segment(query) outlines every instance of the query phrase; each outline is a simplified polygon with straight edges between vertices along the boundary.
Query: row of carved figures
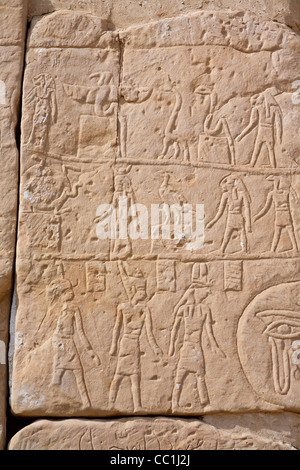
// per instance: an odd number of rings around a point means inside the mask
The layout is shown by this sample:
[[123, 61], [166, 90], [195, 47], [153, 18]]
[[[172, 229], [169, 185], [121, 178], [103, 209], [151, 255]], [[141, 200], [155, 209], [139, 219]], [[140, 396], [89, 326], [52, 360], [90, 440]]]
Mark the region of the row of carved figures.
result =
[[[209, 101], [209, 110], [204, 123], [203, 134], [213, 137], [220, 136], [227, 140], [229, 155], [229, 164], [237, 165], [235, 142], [240, 142], [255, 129], [256, 133], [255, 142], [249, 166], [254, 167], [264, 147], [267, 149], [270, 167], [277, 168], [276, 148], [281, 146], [283, 135], [283, 115], [276, 98], [281, 92], [275, 86], [251, 97], [251, 114], [249, 123], [245, 129], [234, 139], [226, 116], [221, 116], [218, 107], [218, 98], [212, 87], [198, 86], [194, 92], [196, 96]], [[49, 126], [57, 122], [57, 101], [55, 80], [47, 73], [41, 73], [33, 78], [34, 86], [29, 92], [26, 98], [26, 103], [34, 106], [34, 110], [31, 131], [27, 144], [41, 149], [45, 148], [49, 135]], [[69, 98], [76, 101], [94, 104], [94, 115], [102, 118], [106, 118], [117, 113], [118, 93], [117, 88], [113, 83], [113, 75], [109, 72], [103, 72], [90, 75], [91, 79], [97, 78], [97, 85], [89, 87], [76, 85], [64, 84], [64, 91]], [[173, 84], [170, 92], [176, 99], [164, 133], [162, 154], [157, 158], [162, 160], [166, 159], [191, 161], [189, 142], [182, 137], [178, 128], [178, 117], [184, 106], [184, 97], [178, 86]], [[153, 90], [149, 87], [137, 87], [131, 84], [123, 84], [119, 90], [125, 102], [132, 104], [145, 102], [151, 97]], [[128, 117], [120, 115], [120, 130], [121, 156], [126, 158], [127, 124]], [[198, 160], [202, 160], [200, 147], [198, 153]]]

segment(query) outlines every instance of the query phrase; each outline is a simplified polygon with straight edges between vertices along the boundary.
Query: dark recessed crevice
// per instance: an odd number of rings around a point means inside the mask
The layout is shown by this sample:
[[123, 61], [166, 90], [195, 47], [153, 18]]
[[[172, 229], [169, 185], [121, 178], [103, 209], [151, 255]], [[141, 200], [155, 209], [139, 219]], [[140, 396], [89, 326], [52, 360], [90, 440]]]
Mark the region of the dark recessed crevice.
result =
[[[20, 64], [20, 94], [19, 105], [17, 111], [17, 121], [15, 129], [15, 141], [18, 152], [17, 173], [17, 198], [16, 211], [15, 234], [15, 243], [14, 258], [12, 268], [12, 280], [10, 306], [10, 312], [12, 311], [13, 299], [16, 286], [15, 287], [16, 277], [16, 254], [18, 234], [19, 209], [20, 199], [20, 167], [21, 137], [22, 104], [23, 100], [23, 89], [24, 77], [26, 62], [26, 52], [27, 38], [30, 24], [28, 22], [27, 25], [24, 40], [24, 44], [23, 65]], [[17, 418], [13, 417], [10, 411], [10, 404], [9, 400], [10, 396], [9, 381], [7, 381], [7, 401], [6, 444], [7, 445], [12, 435], [12, 429], [17, 428], [15, 421]], [[8, 347], [8, 352], [11, 348], [11, 343], [10, 330], [9, 328]], [[20, 425], [17, 431], [24, 427], [26, 424], [20, 422]], [[10, 363], [8, 356], [7, 360], [8, 368]], [[12, 370], [8, 370], [8, 377]], [[9, 319], [9, 326], [10, 328], [11, 317]]]
[[7, 411], [7, 415], [6, 436], [6, 450], [7, 448], [9, 443], [13, 436], [15, 435], [24, 428], [35, 422], [38, 419], [30, 418], [23, 418], [14, 416], [8, 408]]

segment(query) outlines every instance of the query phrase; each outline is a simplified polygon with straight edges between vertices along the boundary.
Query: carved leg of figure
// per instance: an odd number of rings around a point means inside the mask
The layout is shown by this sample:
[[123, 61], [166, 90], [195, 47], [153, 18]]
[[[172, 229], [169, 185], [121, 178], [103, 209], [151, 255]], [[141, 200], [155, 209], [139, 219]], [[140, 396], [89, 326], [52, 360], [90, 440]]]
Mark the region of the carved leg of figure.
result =
[[140, 374], [132, 374], [131, 377], [132, 393], [134, 408], [134, 412], [138, 412], [142, 411], [141, 397], [140, 388]]
[[243, 228], [241, 231], [241, 246], [242, 250], [244, 253], [248, 253], [248, 241], [246, 231], [244, 227]]
[[48, 129], [46, 124], [44, 124], [41, 126], [40, 133], [40, 147], [43, 148], [44, 148], [47, 142], [47, 133]]
[[230, 156], [230, 163], [231, 165], [235, 165], [236, 164], [235, 145], [234, 140], [232, 137], [228, 123], [226, 119], [222, 117], [221, 122], [221, 123], [223, 126], [224, 131], [227, 138], [228, 145]]
[[84, 406], [84, 407], [89, 408], [91, 405], [86, 386], [83, 375], [83, 372], [80, 370], [73, 370], [77, 384], [78, 389], [81, 397], [82, 402]]
[[276, 252], [277, 250], [281, 235], [282, 229], [282, 227], [280, 226], [275, 226], [275, 231], [273, 240], [271, 250], [272, 252]]
[[196, 374], [198, 391], [199, 395], [200, 402], [202, 406], [208, 405], [210, 401], [209, 399], [208, 392], [205, 381], [205, 374], [203, 371], [203, 374], [199, 374], [201, 373]]
[[63, 369], [61, 369], [55, 368], [52, 383], [54, 385], [61, 385], [62, 378], [64, 374], [65, 370]]
[[175, 159], [177, 159], [179, 157], [180, 153], [180, 146], [178, 142], [176, 141], [175, 140], [173, 146], [175, 151], [173, 157]]
[[112, 253], [111, 254], [111, 260], [121, 259], [125, 259], [131, 254], [132, 248], [130, 239], [120, 239], [116, 239], [118, 240], [114, 240]]
[[122, 374], [118, 373], [116, 373], [111, 384], [109, 400], [110, 407], [111, 406], [112, 408], [116, 400], [119, 388], [120, 385], [124, 377]]
[[273, 168], [276, 168], [276, 159], [274, 147], [274, 143], [273, 141], [270, 141], [266, 142], [268, 148], [270, 163]]
[[188, 144], [185, 140], [183, 144], [184, 152], [184, 160], [185, 162], [189, 162], [190, 160], [190, 153]]
[[232, 235], [235, 230], [235, 229], [230, 227], [226, 227], [226, 229], [224, 235], [223, 241], [221, 246], [221, 250], [222, 254], [224, 254], [229, 243]]
[[172, 396], [172, 408], [173, 412], [177, 410], [179, 407], [179, 402], [183, 384], [185, 379], [187, 376], [189, 372], [182, 368], [178, 368], [174, 386]]
[[253, 167], [256, 165], [258, 158], [261, 152], [263, 146], [265, 142], [263, 141], [259, 138], [257, 138], [255, 145], [254, 151], [249, 165]]
[[288, 226], [290, 227], [287, 227], [288, 232], [293, 248], [293, 250], [298, 252], [299, 250], [298, 245], [295, 234], [293, 226]]

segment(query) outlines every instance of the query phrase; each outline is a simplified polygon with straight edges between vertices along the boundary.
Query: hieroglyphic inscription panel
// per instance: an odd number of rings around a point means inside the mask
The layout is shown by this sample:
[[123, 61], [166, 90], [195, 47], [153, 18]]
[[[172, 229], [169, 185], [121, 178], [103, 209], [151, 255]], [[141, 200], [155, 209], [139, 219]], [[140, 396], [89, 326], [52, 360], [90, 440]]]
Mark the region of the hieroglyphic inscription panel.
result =
[[[16, 414], [58, 416], [109, 416], [121, 414], [161, 414], [196, 415], [219, 411], [300, 410], [297, 390], [300, 334], [297, 330], [299, 276], [300, 118], [294, 87], [300, 55], [300, 38], [287, 27], [271, 21], [264, 21], [247, 12], [212, 12], [206, 11], [116, 32], [108, 30], [104, 20], [80, 13], [60, 12], [35, 20], [29, 35], [24, 90], [24, 112], [22, 131], [21, 202], [18, 253], [18, 306], [12, 394], [12, 407]], [[289, 300], [281, 293], [292, 288]]]
[[[9, 445], [9, 450], [113, 450], [117, 451], [128, 450], [291, 450], [297, 450], [299, 446], [299, 418], [289, 413], [284, 413], [276, 416], [259, 414], [234, 417], [229, 415], [204, 417], [201, 421], [197, 419], [151, 418], [134, 418], [114, 420], [78, 420], [74, 419], [54, 421], [40, 420], [24, 428], [13, 437]], [[125, 463], [125, 456], [115, 453], [113, 464], [120, 464]], [[170, 464], [175, 463], [170, 455]], [[173, 459], [178, 457], [173, 454]]]

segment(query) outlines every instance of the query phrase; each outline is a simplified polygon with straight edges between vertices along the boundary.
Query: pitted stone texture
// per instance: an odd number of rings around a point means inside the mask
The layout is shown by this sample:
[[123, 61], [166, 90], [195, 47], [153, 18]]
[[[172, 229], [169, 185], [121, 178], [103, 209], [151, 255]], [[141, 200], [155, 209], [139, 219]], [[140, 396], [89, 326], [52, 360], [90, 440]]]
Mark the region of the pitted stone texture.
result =
[[8, 450], [174, 450], [298, 450], [300, 445], [299, 426], [299, 418], [291, 414], [273, 415], [264, 415], [258, 414], [239, 416], [211, 416], [202, 420], [196, 419], [150, 418], [135, 418], [127, 419], [94, 421], [73, 419], [58, 421], [40, 420], [24, 428], [11, 439]]
[[[12, 391], [12, 407], [15, 414], [33, 416], [56, 416], [173, 415], [194, 416], [216, 412], [299, 411], [299, 289], [300, 246], [299, 89], [300, 38], [289, 27], [244, 11], [204, 11], [129, 28], [120, 32], [107, 30], [110, 24], [91, 14], [61, 11], [34, 20], [29, 35], [23, 99], [20, 218], [17, 263], [19, 307], [17, 312]], [[136, 212], [151, 213], [151, 205], [173, 205], [170, 231], [182, 219], [187, 203], [193, 206], [186, 218], [199, 210], [197, 237], [187, 224], [167, 239], [156, 238], [163, 221], [152, 219], [152, 241], [142, 229]], [[117, 224], [117, 239], [101, 238], [112, 214], [119, 218], [125, 196], [130, 207], [130, 238], [122, 237], [122, 223]], [[108, 205], [103, 213], [100, 204]]]
[[18, 115], [23, 63], [25, 28], [27, 16], [27, 2], [22, 0], [0, 0], [0, 153], [1, 157], [0, 162], [1, 177], [0, 186], [0, 238], [1, 242], [0, 253], [0, 449], [4, 447], [7, 385], [7, 351], [10, 305], [12, 285], [12, 276], [14, 260], [16, 237], [16, 228], [18, 193], [18, 154], [15, 131]]
[[176, 1], [170, 0], [163, 0], [159, 1], [153, 0], [99, 0], [95, 1], [85, 0], [78, 1], [74, 0], [30, 0], [29, 9], [29, 17], [44, 14], [63, 9], [75, 11], [88, 12], [109, 19], [117, 28], [124, 28], [135, 24], [144, 23], [170, 17], [184, 15], [190, 12], [202, 10], [248, 9], [256, 14], [288, 25], [299, 31], [300, 17], [300, 8], [298, 0], [255, 0], [180, 0]]

